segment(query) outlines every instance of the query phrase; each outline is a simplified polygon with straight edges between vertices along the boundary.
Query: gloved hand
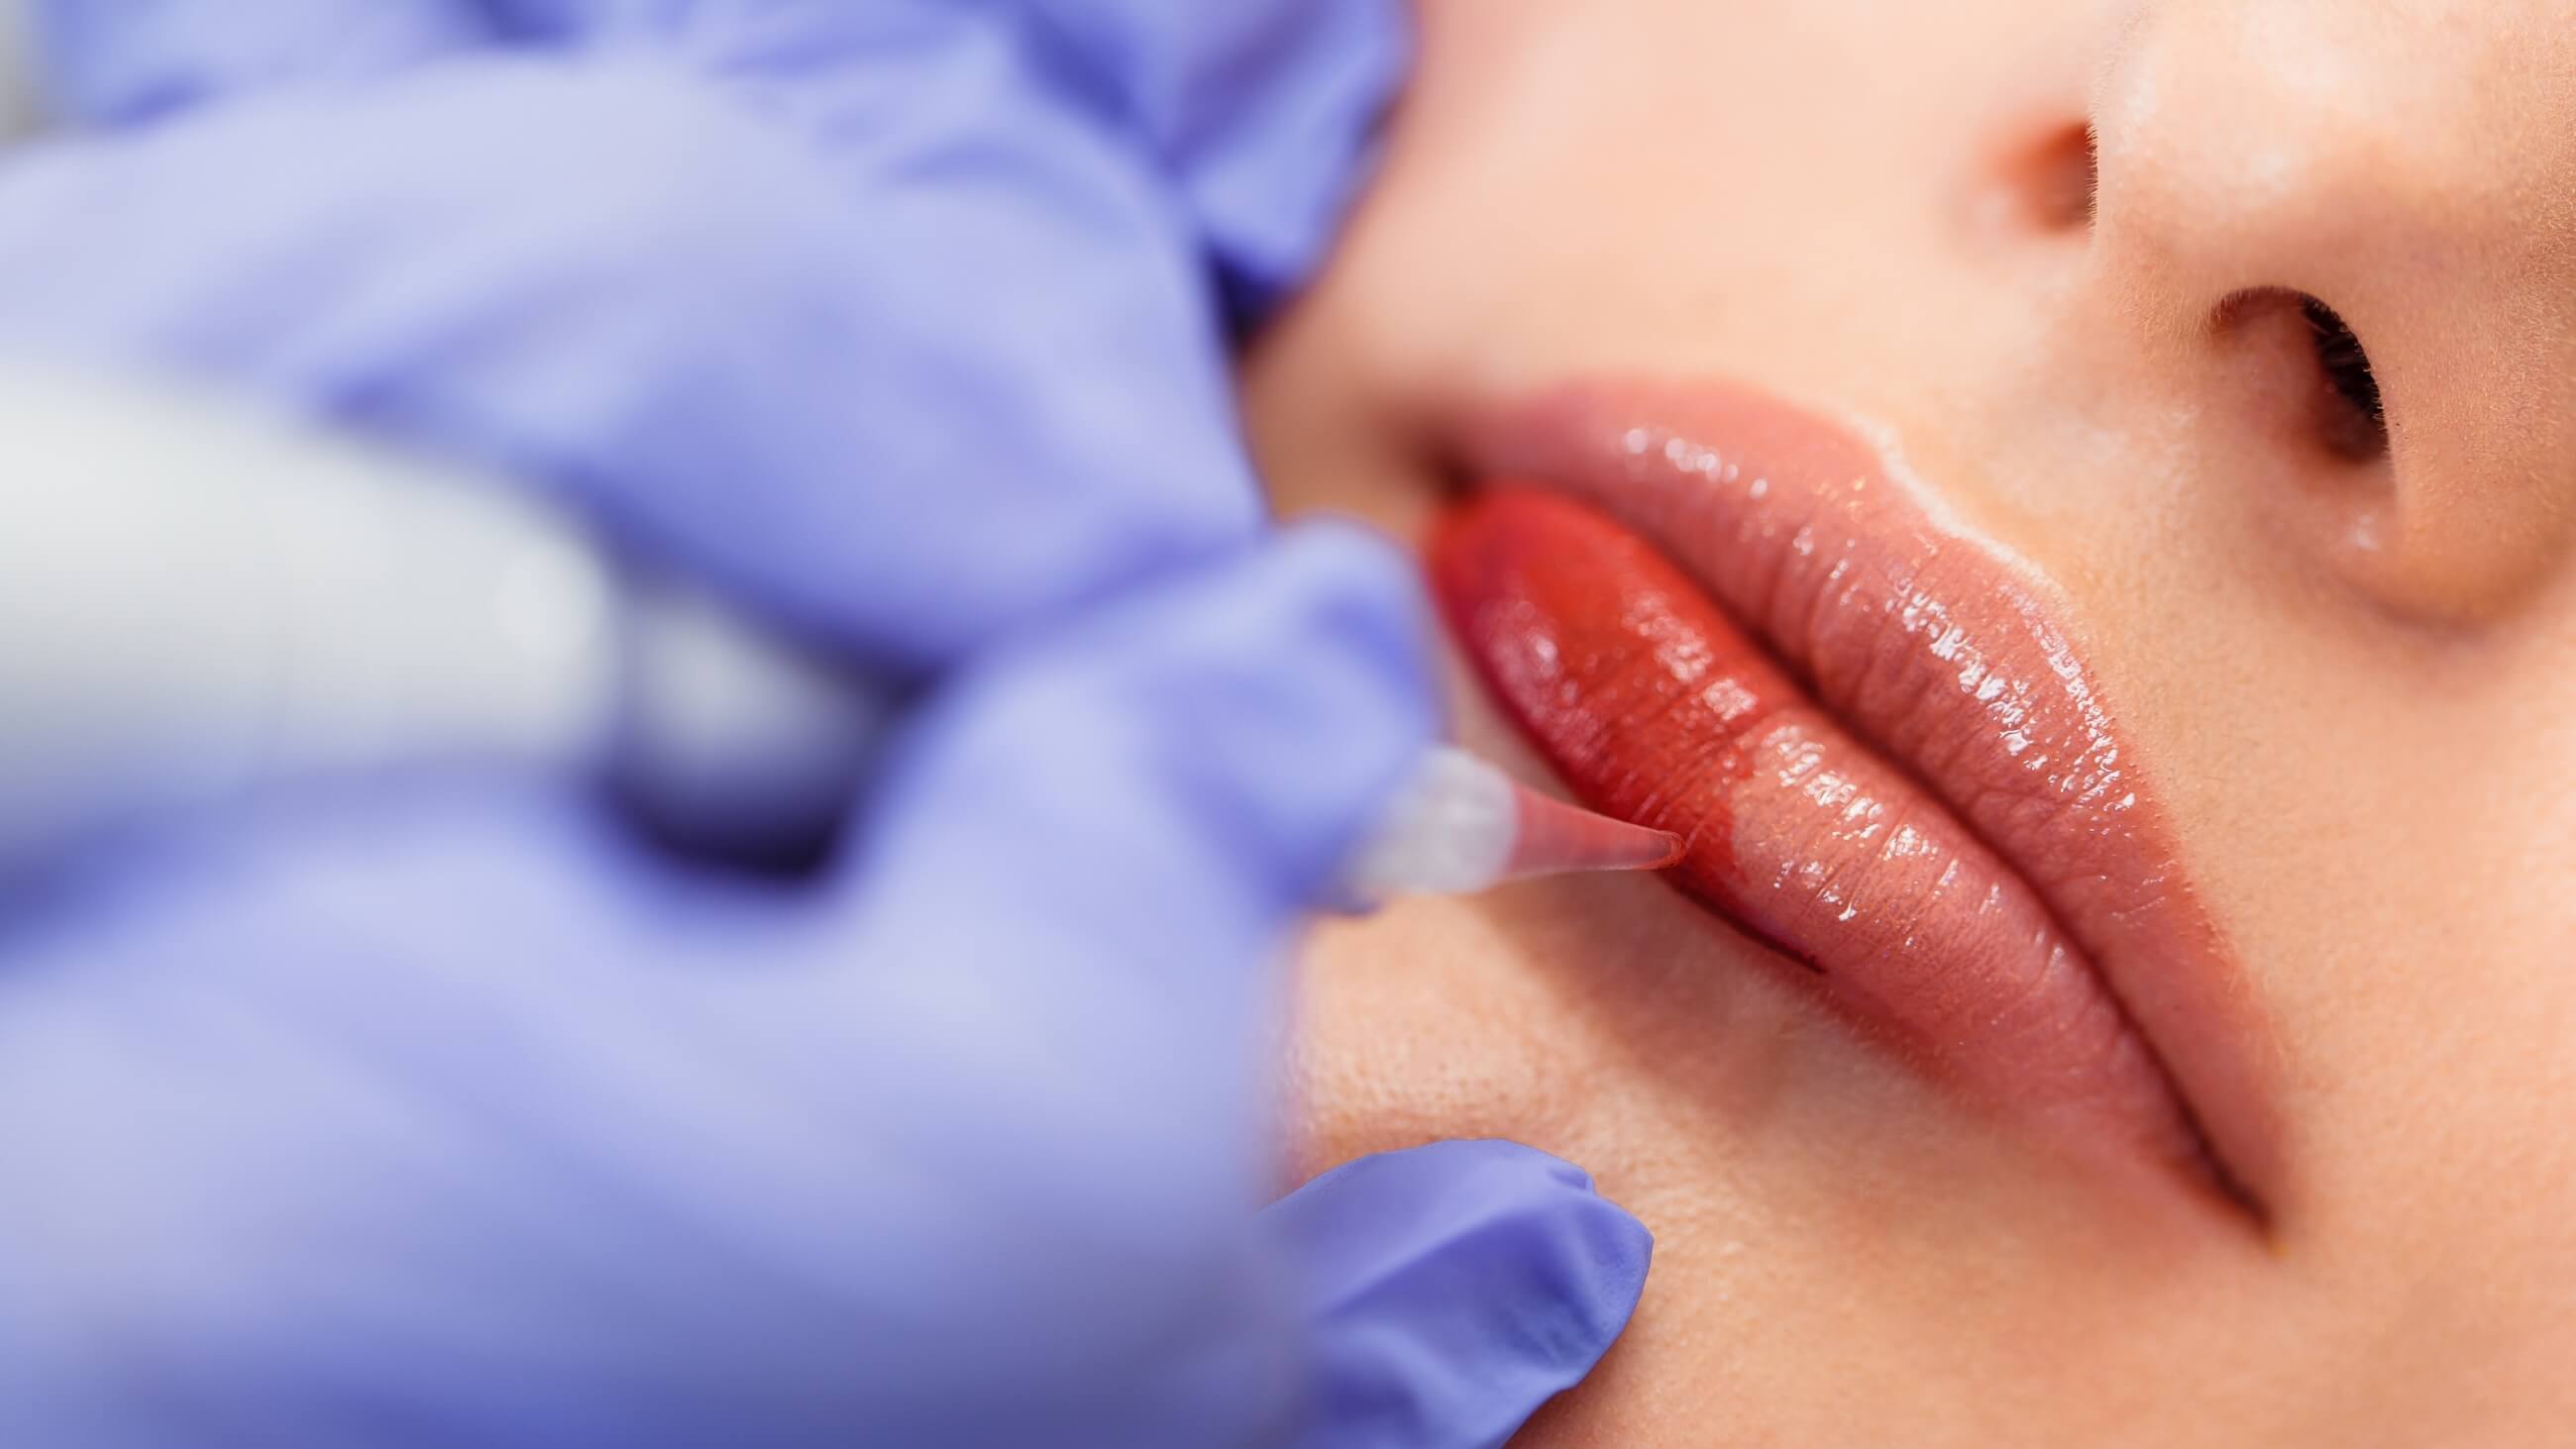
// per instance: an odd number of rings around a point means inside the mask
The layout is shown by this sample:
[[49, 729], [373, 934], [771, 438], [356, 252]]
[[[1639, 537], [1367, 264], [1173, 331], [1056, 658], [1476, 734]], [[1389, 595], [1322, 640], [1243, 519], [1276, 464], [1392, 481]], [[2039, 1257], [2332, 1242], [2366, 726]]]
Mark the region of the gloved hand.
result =
[[395, 782], [152, 843], [0, 925], [0, 1443], [214, 1443], [1492, 1444], [1591, 1364], [1627, 1319], [1645, 1267], [1643, 1231], [1561, 1163], [1505, 1144], [1447, 1144], [1354, 1164], [1251, 1219], [1267, 1168], [1269, 966], [1429, 730], [1419, 625], [1400, 563], [1341, 529], [1267, 538], [1232, 428], [1210, 269], [1252, 304], [1311, 265], [1394, 59], [1391, 22], [1367, 4], [397, 3], [53, 5], [57, 98], [109, 131], [0, 166], [0, 348], [191, 373], [555, 487], [631, 544], [928, 693], [832, 869], [798, 890], [693, 875], [654, 857], [541, 781]]

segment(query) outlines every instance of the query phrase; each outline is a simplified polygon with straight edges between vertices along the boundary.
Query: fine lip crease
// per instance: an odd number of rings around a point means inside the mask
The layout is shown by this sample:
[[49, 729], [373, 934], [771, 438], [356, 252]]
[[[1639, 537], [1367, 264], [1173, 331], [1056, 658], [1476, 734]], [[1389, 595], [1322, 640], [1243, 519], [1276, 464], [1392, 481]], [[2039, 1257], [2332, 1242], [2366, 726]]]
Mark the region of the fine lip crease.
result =
[[[1935, 510], [1940, 502], [1906, 472], [1891, 443], [1742, 384], [1605, 381], [1560, 386], [1498, 407], [1471, 410], [1460, 455], [1473, 479], [1530, 481], [1599, 506], [1658, 545], [1864, 744], [1947, 807], [2034, 892], [2078, 946], [2164, 1070], [2192, 1127], [2205, 1139], [2220, 1190], [2267, 1230], [2277, 1198], [2277, 1138], [2264, 1072], [2249, 1044], [2261, 1038], [2245, 974], [2188, 884], [2170, 827], [2057, 608], [2046, 574]], [[1838, 678], [1818, 668], [1833, 631], [1871, 631], [1858, 656], [1929, 687], [1911, 710], [1893, 710], [1886, 678]], [[1820, 583], [1797, 570], [1838, 552], [1881, 562], [1852, 584], [1842, 559]]]

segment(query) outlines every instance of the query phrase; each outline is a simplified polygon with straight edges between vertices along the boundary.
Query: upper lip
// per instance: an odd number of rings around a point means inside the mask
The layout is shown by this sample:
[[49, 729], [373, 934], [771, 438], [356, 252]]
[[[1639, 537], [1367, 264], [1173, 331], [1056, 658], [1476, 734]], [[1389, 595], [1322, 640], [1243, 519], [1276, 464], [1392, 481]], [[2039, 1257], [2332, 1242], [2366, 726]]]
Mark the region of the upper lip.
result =
[[2276, 1146], [2245, 975], [2187, 881], [2171, 825], [2036, 571], [1941, 520], [1891, 457], [1852, 430], [1744, 386], [1605, 383], [1560, 389], [1478, 417], [1464, 435], [1467, 469], [1482, 482], [1534, 483], [1594, 504], [1650, 539], [1742, 628], [1757, 637], [1833, 720], [1903, 772], [2026, 885], [2087, 960], [2160, 1066], [2219, 1186], [2260, 1218], [2272, 1196]]

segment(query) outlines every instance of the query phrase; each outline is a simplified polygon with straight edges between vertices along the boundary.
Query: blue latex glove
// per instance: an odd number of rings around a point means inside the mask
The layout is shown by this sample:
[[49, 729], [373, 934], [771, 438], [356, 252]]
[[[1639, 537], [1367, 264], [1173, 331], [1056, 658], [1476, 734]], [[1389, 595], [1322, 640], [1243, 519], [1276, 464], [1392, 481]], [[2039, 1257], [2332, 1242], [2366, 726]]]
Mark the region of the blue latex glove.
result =
[[1383, 547], [1331, 528], [1266, 540], [1232, 425], [1209, 267], [1255, 298], [1311, 264], [1394, 54], [1375, 7], [905, 4], [55, 5], [64, 99], [96, 122], [160, 121], [0, 168], [0, 346], [196, 373], [557, 487], [656, 559], [701, 573], [864, 662], [936, 683], [827, 876], [794, 892], [703, 878], [656, 860], [537, 781], [398, 783], [155, 844], [0, 926], [0, 1443], [1493, 1444], [1598, 1357], [1635, 1303], [1644, 1233], [1562, 1163], [1504, 1144], [1445, 1144], [1357, 1164], [1250, 1218], [1265, 1173], [1270, 965], [1430, 726], [1411, 586]]

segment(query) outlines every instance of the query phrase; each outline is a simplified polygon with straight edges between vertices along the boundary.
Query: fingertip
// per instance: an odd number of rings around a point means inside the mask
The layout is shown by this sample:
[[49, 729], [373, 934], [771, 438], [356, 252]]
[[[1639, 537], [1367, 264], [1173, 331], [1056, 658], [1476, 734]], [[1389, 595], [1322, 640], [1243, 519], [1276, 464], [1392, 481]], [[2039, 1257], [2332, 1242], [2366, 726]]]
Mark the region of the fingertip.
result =
[[1399, 0], [1254, 0], [1219, 6], [1173, 4], [1166, 0], [1034, 0], [1069, 53], [1064, 66], [1115, 91], [1121, 114], [1164, 159], [1201, 247], [1215, 265], [1240, 319], [1255, 323], [1315, 273], [1374, 152], [1384, 116], [1409, 67], [1413, 48], [1410, 12]]
[[1417, 1447], [1499, 1445], [1544, 1402], [1582, 1380], [1624, 1331], [1640, 1301], [1652, 1253], [1652, 1237], [1639, 1219], [1595, 1192], [1586, 1174], [1545, 1153], [1503, 1141], [1444, 1142], [1358, 1160], [1323, 1175], [1272, 1209], [1271, 1222], [1309, 1304], [1318, 1421], [1311, 1443], [1364, 1442]]
[[1651, 1266], [1654, 1244], [1653, 1234], [1644, 1222], [1625, 1208], [1593, 1191], [1587, 1183], [1582, 1192], [1562, 1203], [1569, 1243], [1579, 1256], [1588, 1290], [1578, 1299], [1591, 1307], [1591, 1330], [1599, 1346], [1595, 1360], [1623, 1333], [1640, 1303]]
[[1507, 1224], [1528, 1226], [1532, 1241], [1545, 1244], [1551, 1251], [1530, 1260], [1543, 1296], [1583, 1311], [1599, 1346], [1592, 1353], [1596, 1358], [1625, 1326], [1641, 1296], [1652, 1255], [1653, 1235], [1641, 1220], [1599, 1192], [1592, 1175], [1568, 1161], [1538, 1149], [1503, 1140], [1483, 1139], [1434, 1144], [1418, 1150], [1443, 1173], [1455, 1174], [1460, 1195], [1496, 1205], [1495, 1231]]
[[1201, 779], [1255, 808], [1247, 816], [1277, 849], [1275, 878], [1292, 884], [1288, 903], [1301, 908], [1320, 901], [1438, 732], [1426, 606], [1405, 558], [1385, 537], [1352, 522], [1321, 520], [1295, 525], [1237, 560], [1206, 571], [1166, 608], [1189, 620], [1165, 639], [1170, 661], [1209, 671], [1189, 693], [1194, 736], [1208, 741]]
[[1417, 613], [1422, 605], [1415, 566], [1409, 555], [1390, 536], [1352, 517], [1327, 514], [1303, 518], [1280, 529], [1284, 551], [1368, 602], [1391, 613]]
[[1432, 642], [1429, 607], [1414, 561], [1386, 535], [1347, 518], [1323, 517], [1300, 522], [1284, 530], [1282, 552], [1291, 567], [1301, 571], [1330, 634], [1349, 641], [1383, 669], [1391, 691], [1408, 706], [1420, 706], [1425, 729], [1430, 726]]
[[1154, 959], [1192, 953], [1213, 961], [1267, 955], [1299, 916], [1326, 899], [1342, 867], [1431, 739], [1434, 715], [1419, 601], [1385, 543], [1339, 526], [1294, 529], [996, 652], [935, 697], [897, 745], [870, 832], [849, 863], [875, 898], [918, 872], [937, 874], [972, 856], [983, 873], [1019, 879], [1018, 914], [1030, 919], [1077, 914]]

